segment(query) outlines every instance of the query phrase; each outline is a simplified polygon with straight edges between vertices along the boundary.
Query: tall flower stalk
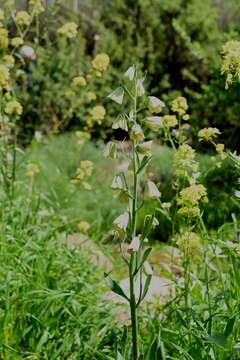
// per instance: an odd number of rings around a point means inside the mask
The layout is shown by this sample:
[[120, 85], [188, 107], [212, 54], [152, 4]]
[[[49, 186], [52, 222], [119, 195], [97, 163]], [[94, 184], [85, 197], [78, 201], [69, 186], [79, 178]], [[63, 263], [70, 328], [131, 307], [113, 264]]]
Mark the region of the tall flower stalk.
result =
[[[120, 128], [128, 132], [129, 140], [131, 148], [131, 153], [129, 167], [130, 176], [122, 172], [118, 173], [113, 179], [112, 188], [128, 198], [128, 205], [126, 211], [117, 218], [114, 222], [114, 226], [116, 233], [120, 240], [120, 246], [122, 257], [128, 269], [128, 273], [130, 293], [126, 294], [116, 281], [112, 280], [108, 274], [106, 274], [107, 281], [113, 291], [124, 298], [128, 302], [131, 316], [131, 349], [129, 353], [129, 346], [125, 345], [119, 349], [120, 353], [124, 358], [137, 360], [141, 357], [139, 345], [138, 309], [147, 294], [153, 273], [152, 269], [147, 259], [151, 251], [150, 247], [145, 247], [148, 235], [156, 220], [153, 214], [146, 215], [141, 234], [138, 234], [138, 213], [146, 198], [149, 200], [155, 200], [159, 198], [160, 194], [155, 184], [151, 181], [144, 179], [146, 191], [141, 191], [142, 187], [140, 183], [143, 174], [151, 159], [151, 141], [144, 141], [145, 137], [143, 129], [144, 121], [140, 116], [141, 110], [145, 110], [146, 105], [150, 101], [146, 99], [143, 85], [144, 79], [135, 66], [131, 66], [124, 75], [124, 81], [122, 85], [109, 95], [108, 97], [120, 105], [125, 101], [130, 103], [130, 112], [120, 114], [113, 126], [114, 129]], [[116, 143], [112, 142], [107, 145], [105, 155], [115, 159], [117, 155]], [[160, 112], [164, 105], [159, 99], [154, 98], [151, 105], [152, 112]], [[158, 117], [150, 119], [151, 126], [158, 127], [159, 121]], [[155, 350], [159, 348], [154, 341]], [[151, 343], [148, 353], [153, 345]], [[145, 128], [148, 127], [146, 122]]]

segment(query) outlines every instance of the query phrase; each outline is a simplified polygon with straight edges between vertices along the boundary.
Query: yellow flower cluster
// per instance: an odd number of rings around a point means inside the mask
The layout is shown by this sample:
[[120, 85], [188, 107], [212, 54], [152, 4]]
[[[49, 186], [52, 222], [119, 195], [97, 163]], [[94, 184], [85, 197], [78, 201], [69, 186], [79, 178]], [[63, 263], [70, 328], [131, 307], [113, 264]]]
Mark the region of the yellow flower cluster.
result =
[[3, 61], [8, 68], [12, 68], [14, 66], [15, 60], [13, 56], [11, 55], [6, 55], [3, 57]]
[[87, 92], [86, 97], [87, 95], [87, 100], [89, 101], [93, 101], [97, 99], [97, 97], [95, 93], [93, 92]]
[[10, 115], [14, 114], [21, 115], [23, 110], [21, 105], [18, 101], [14, 100], [7, 102], [6, 107], [5, 105], [5, 109], [4, 109], [6, 114]]
[[14, 47], [18, 47], [22, 45], [23, 43], [23, 39], [20, 37], [15, 37], [11, 39], [11, 45]]
[[237, 76], [240, 80], [240, 41], [228, 41], [223, 47], [223, 56], [222, 73], [226, 73], [227, 74], [226, 85], [226, 89], [232, 83], [235, 76]]
[[84, 160], [80, 162], [80, 167], [77, 169], [75, 177], [71, 182], [72, 184], [76, 184], [81, 185], [87, 190], [91, 190], [91, 187], [89, 183], [85, 181], [86, 178], [92, 175], [93, 169], [93, 162], [88, 160]]
[[34, 11], [35, 14], [39, 14], [43, 12], [44, 11], [44, 7], [42, 3], [42, 0], [29, 0], [29, 6], [31, 7], [32, 11]]
[[177, 113], [181, 116], [185, 115], [187, 110], [188, 110], [188, 106], [187, 101], [185, 97], [180, 96], [178, 97], [172, 101], [172, 105], [171, 107], [172, 111]]
[[205, 128], [200, 130], [198, 133], [199, 141], [203, 141], [203, 140], [207, 141], [211, 141], [210, 142], [219, 135], [222, 133], [216, 128], [208, 127], [210, 128]]
[[109, 65], [110, 61], [110, 59], [108, 55], [104, 53], [96, 55], [96, 56], [92, 61], [92, 66], [94, 69], [95, 70], [100, 73], [99, 75], [101, 75], [102, 72], [106, 71]]
[[187, 144], [183, 144], [178, 148], [174, 155], [173, 163], [175, 171], [176, 176], [182, 176], [187, 177], [198, 170], [198, 164], [195, 159], [195, 151], [192, 147]]
[[31, 21], [31, 17], [29, 13], [25, 11], [21, 10], [23, 11], [18, 11], [15, 17], [15, 21], [17, 25], [22, 26], [26, 26], [30, 25]]
[[189, 253], [189, 255], [198, 255], [201, 247], [201, 237], [196, 233], [191, 231], [187, 231], [184, 233], [179, 235], [177, 238], [176, 242], [179, 248], [183, 251], [187, 246]]
[[10, 77], [9, 68], [4, 65], [0, 64], [0, 91], [4, 89], [7, 90], [11, 89], [10, 88], [9, 83]]
[[105, 108], [101, 105], [96, 105], [89, 111], [90, 115], [90, 117], [87, 123], [89, 127], [92, 127], [95, 122], [99, 124], [100, 125], [104, 119], [106, 112]]
[[76, 76], [78, 77], [74, 77], [72, 80], [72, 86], [81, 86], [83, 87], [87, 85], [86, 79], [82, 76]]
[[199, 201], [203, 199], [206, 200], [207, 200], [207, 192], [205, 187], [201, 184], [194, 184], [180, 191], [180, 196], [178, 202], [181, 205], [189, 205], [194, 206], [198, 205]]
[[3, 21], [5, 16], [4, 12], [0, 7], [0, 21]]
[[85, 141], [89, 140], [91, 136], [90, 133], [81, 131], [76, 131], [76, 134], [75, 132], [77, 139], [77, 141], [78, 145], [82, 145]]
[[8, 31], [6, 29], [2, 28], [0, 28], [0, 48], [4, 50], [5, 49], [7, 49], [9, 44]]
[[177, 126], [178, 123], [176, 115], [164, 115], [162, 118], [163, 123], [165, 127], [169, 128], [173, 128], [173, 127]]
[[73, 22], [68, 22], [58, 29], [58, 32], [60, 35], [70, 39], [75, 38], [77, 35], [77, 24]]

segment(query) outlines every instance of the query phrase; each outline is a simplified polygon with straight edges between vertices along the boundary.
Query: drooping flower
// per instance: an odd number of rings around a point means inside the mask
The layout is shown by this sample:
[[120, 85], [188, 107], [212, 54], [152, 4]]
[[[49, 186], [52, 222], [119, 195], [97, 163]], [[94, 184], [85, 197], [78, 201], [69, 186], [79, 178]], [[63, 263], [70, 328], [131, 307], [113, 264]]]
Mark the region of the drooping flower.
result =
[[153, 116], [151, 117], [147, 117], [144, 121], [145, 125], [151, 130], [155, 132], [159, 131], [163, 126], [163, 122], [161, 117], [157, 116]]
[[129, 79], [131, 82], [134, 78], [135, 72], [135, 68], [136, 67], [132, 66], [131, 67], [130, 66], [124, 74], [124, 77]]
[[62, 27], [59, 28], [57, 32], [62, 36], [67, 38], [72, 39], [76, 37], [77, 35], [77, 27], [78, 27], [76, 23], [72, 22], [67, 22], [69, 23], [65, 23]]
[[92, 64], [93, 68], [97, 71], [102, 72], [106, 71], [109, 65], [110, 61], [110, 59], [108, 55], [104, 53], [100, 53], [102, 54], [97, 54], [93, 60], [92, 59]]
[[138, 79], [136, 83], [137, 96], [141, 96], [140, 97], [144, 95], [145, 94], [145, 90], [143, 85], [144, 79]]
[[124, 93], [124, 89], [122, 87], [118, 87], [117, 89], [110, 94], [108, 95], [108, 99], [109, 98], [115, 102], [121, 105], [123, 103]]
[[121, 232], [125, 232], [127, 228], [129, 219], [129, 215], [128, 212], [125, 212], [119, 216], [115, 219], [113, 223], [114, 227], [117, 231], [121, 233]]
[[153, 270], [149, 262], [147, 261], [145, 261], [143, 266], [144, 272], [146, 276], [152, 276], [153, 274]]
[[115, 190], [123, 190], [124, 188], [124, 183], [123, 185], [122, 177], [120, 175], [116, 175], [113, 180], [111, 186], [112, 189]]
[[140, 235], [136, 236], [135, 236], [129, 245], [127, 250], [129, 254], [130, 253], [133, 253], [138, 251], [141, 245], [140, 239]]
[[139, 153], [140, 153], [147, 156], [151, 155], [151, 150], [153, 141], [151, 139], [150, 141], [146, 141], [142, 143], [141, 142], [138, 146]]
[[206, 128], [202, 129], [198, 132], [198, 136], [200, 141], [211, 141], [219, 135], [222, 133], [216, 128], [208, 127], [210, 128]]
[[152, 96], [149, 96], [149, 111], [152, 113], [160, 113], [162, 110], [164, 106], [165, 108], [165, 103], [156, 97]]
[[144, 134], [142, 129], [140, 125], [138, 124], [134, 124], [136, 125], [132, 125], [134, 126], [132, 127], [130, 136], [132, 140], [141, 141], [145, 140], [144, 139]]
[[153, 182], [149, 180], [147, 183], [147, 188], [146, 195], [146, 199], [150, 199], [154, 200], [155, 199], [159, 199], [161, 195], [161, 194], [158, 189], [154, 182]]
[[181, 116], [185, 115], [186, 111], [188, 110], [188, 106], [187, 101], [185, 97], [180, 96], [178, 97], [172, 101], [172, 107], [171, 105], [172, 111], [177, 113]]
[[117, 157], [117, 152], [116, 143], [115, 143], [111, 141], [109, 142], [108, 142], [104, 150], [104, 154], [103, 152], [104, 157], [114, 159], [118, 158]]

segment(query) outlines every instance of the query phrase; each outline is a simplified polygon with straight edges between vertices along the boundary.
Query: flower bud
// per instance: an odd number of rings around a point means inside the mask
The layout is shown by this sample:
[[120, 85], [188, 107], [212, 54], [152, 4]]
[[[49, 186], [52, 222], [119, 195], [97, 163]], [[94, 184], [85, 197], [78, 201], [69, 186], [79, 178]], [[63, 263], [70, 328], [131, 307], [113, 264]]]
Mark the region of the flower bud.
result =
[[131, 82], [134, 78], [135, 72], [135, 68], [136, 67], [132, 66], [130, 67], [129, 67], [127, 71], [124, 73], [124, 77], [129, 79]]
[[155, 131], [159, 131], [163, 126], [162, 118], [157, 116], [152, 116], [154, 117], [147, 117], [145, 120], [145, 124], [150, 130]]

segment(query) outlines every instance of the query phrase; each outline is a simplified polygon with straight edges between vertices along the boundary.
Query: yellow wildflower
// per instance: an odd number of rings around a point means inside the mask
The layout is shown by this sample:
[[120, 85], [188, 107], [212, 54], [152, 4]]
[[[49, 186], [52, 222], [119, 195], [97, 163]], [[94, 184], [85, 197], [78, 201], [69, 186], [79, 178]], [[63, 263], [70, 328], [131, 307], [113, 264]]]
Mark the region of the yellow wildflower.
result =
[[95, 70], [101, 72], [106, 71], [107, 67], [108, 68], [110, 61], [110, 59], [108, 55], [104, 53], [96, 55], [96, 56], [92, 61], [92, 65]]
[[222, 133], [216, 128], [208, 127], [210, 128], [205, 128], [200, 130], [198, 133], [199, 140], [201, 141], [205, 140], [206, 141], [214, 141], [212, 140]]
[[78, 76], [74, 78], [73, 77], [72, 84], [74, 86], [79, 86], [77, 85], [82, 86], [86, 86], [87, 84], [86, 79], [82, 76]]
[[199, 253], [201, 249], [202, 246], [201, 241], [201, 237], [196, 233], [191, 231], [187, 231], [184, 233], [179, 235], [176, 242], [180, 249], [185, 250], [183, 249], [187, 247], [190, 255], [195, 255]]
[[188, 207], [184, 206], [185, 207], [181, 207], [178, 211], [178, 214], [189, 218], [194, 218], [199, 216], [200, 214], [200, 209], [196, 206], [192, 207]]
[[6, 29], [2, 28], [0, 28], [0, 49], [7, 49], [9, 44], [8, 33], [8, 31]]
[[12, 68], [14, 66], [15, 60], [13, 56], [11, 55], [5, 55], [3, 58], [3, 62], [5, 63], [7, 67]]
[[11, 44], [13, 47], [17, 47], [21, 46], [24, 42], [22, 38], [20, 37], [15, 37], [11, 39]]
[[80, 145], [82, 145], [85, 141], [90, 139], [91, 135], [87, 132], [80, 131], [76, 131], [77, 143]]
[[3, 21], [5, 16], [4, 13], [3, 9], [0, 8], [0, 21]]
[[28, 26], [31, 22], [31, 17], [29, 13], [25, 11], [21, 10], [22, 11], [18, 11], [15, 17], [15, 21], [18, 25], [23, 26]]
[[29, 4], [32, 9], [33, 10], [35, 14], [39, 14], [43, 12], [44, 11], [44, 7], [42, 1], [43, 0], [29, 0]]
[[228, 41], [223, 47], [223, 56], [222, 73], [226, 73], [227, 74], [226, 85], [226, 89], [232, 83], [235, 76], [239, 77], [240, 79], [240, 41]]
[[192, 147], [187, 144], [182, 144], [177, 150], [174, 155], [173, 163], [175, 170], [176, 177], [177, 176], [184, 176], [186, 177], [193, 173], [197, 171], [198, 167], [198, 165], [195, 159], [195, 151]]
[[97, 105], [91, 109], [90, 112], [91, 118], [96, 121], [100, 121], [100, 122], [104, 119], [106, 112], [105, 108], [101, 105]]
[[93, 92], [87, 92], [86, 97], [87, 95], [87, 99], [88, 101], [92, 101], [96, 100], [97, 97], [95, 93]]
[[131, 134], [130, 136], [132, 140], [141, 141], [145, 140], [144, 139], [144, 134], [140, 126], [141, 125], [136, 124], [135, 126], [134, 124], [131, 130]]
[[180, 191], [180, 196], [178, 202], [180, 204], [192, 205], [193, 206], [197, 205], [200, 200], [206, 198], [207, 194], [206, 188], [201, 184], [194, 184]]
[[21, 105], [18, 101], [14, 100], [7, 102], [6, 107], [5, 105], [5, 109], [4, 109], [6, 114], [10, 115], [14, 114], [21, 115], [23, 110]]
[[8, 67], [7, 67], [4, 65], [0, 64], [0, 90], [5, 89], [5, 90], [9, 90], [9, 85], [10, 75]]
[[164, 126], [168, 128], [174, 127], [177, 126], [178, 123], [176, 115], [164, 115], [162, 118]]
[[68, 22], [58, 29], [58, 32], [60, 35], [70, 39], [75, 38], [77, 35], [77, 24], [73, 22]]
[[188, 106], [187, 101], [185, 97], [179, 96], [172, 102], [172, 107], [171, 107], [173, 112], [177, 112], [180, 116], [186, 115], [185, 114], [188, 109]]

